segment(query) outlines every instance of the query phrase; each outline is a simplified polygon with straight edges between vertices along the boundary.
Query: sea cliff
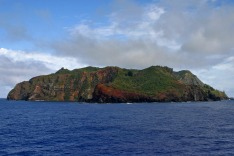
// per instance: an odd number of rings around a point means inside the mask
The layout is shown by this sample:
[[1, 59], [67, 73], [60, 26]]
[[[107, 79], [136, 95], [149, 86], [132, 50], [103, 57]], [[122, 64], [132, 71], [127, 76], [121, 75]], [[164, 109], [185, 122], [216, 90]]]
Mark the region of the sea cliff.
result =
[[9, 93], [7, 97], [8, 100], [30, 100], [34, 101], [38, 100], [53, 101], [71, 101], [88, 102], [109, 103], [132, 102], [167, 102], [171, 101], [175, 102], [192, 101], [196, 101], [223, 100], [228, 98], [224, 92], [219, 91], [204, 83], [188, 70], [176, 72], [171, 68], [158, 66], [152, 66], [143, 70], [129, 69], [125, 69], [117, 67], [104, 67], [106, 68], [89, 67], [77, 69], [71, 71], [67, 69], [62, 68], [54, 74], [35, 77], [29, 80], [17, 84]]

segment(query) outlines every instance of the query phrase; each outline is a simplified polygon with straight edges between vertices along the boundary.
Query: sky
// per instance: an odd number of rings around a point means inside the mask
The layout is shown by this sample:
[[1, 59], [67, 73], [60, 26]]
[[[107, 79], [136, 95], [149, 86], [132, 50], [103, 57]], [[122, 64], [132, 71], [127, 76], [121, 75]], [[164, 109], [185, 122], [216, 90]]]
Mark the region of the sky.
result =
[[49, 74], [55, 72], [63, 67], [71, 70], [87, 66], [96, 66], [100, 67], [111, 66], [117, 66], [126, 68], [143, 69], [153, 65], [169, 66], [176, 71], [185, 69], [193, 72], [199, 79], [215, 88], [226, 92], [228, 96], [234, 97], [234, 84], [233, 86], [234, 75], [234, 1], [230, 0], [84, 0], [0, 0], [0, 97], [5, 98], [10, 90], [18, 83], [22, 81], [26, 81], [35, 76]]

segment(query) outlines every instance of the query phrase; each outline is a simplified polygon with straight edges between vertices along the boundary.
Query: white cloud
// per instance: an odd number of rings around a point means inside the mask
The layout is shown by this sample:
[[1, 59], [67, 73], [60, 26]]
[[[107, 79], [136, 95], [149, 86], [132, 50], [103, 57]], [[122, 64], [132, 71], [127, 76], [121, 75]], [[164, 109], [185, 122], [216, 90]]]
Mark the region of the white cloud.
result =
[[145, 9], [145, 14], [148, 16], [149, 20], [156, 21], [160, 18], [161, 15], [165, 13], [165, 10], [162, 8], [160, 8], [154, 5], [151, 5]]
[[64, 57], [66, 58], [60, 58], [52, 55], [35, 52], [30, 53], [28, 52], [11, 50], [3, 48], [0, 48], [0, 71], [1, 75], [0, 80], [0, 97], [6, 97], [8, 92], [18, 83], [24, 81], [28, 80], [33, 77], [40, 75], [50, 74], [50, 73], [54, 72], [62, 67], [68, 68], [71, 69], [82, 67], [82, 65], [78, 64], [74, 58]]
[[70, 69], [73, 69], [79, 67], [83, 67], [84, 65], [79, 64], [75, 58], [67, 57], [57, 57], [51, 54], [47, 54], [39, 52], [29, 52], [5, 49], [6, 48], [0, 48], [0, 56], [3, 56], [9, 59], [14, 62], [38, 62], [42, 64], [49, 69], [53, 70], [57, 70], [61, 68], [62, 67]]
[[230, 63], [223, 62], [225, 63], [221, 63], [219, 64], [214, 66], [213, 68], [219, 70], [232, 71], [233, 71], [234, 67], [234, 63], [228, 62]]
[[[112, 39], [117, 37], [119, 39], [120, 36], [126, 39], [130, 39], [147, 38], [145, 39], [151, 38], [152, 40], [159, 39], [162, 34], [162, 31], [156, 31], [153, 29], [153, 25], [157, 22], [161, 15], [165, 13], [164, 9], [158, 7], [154, 5], [150, 5], [144, 8], [141, 8], [143, 13], [139, 15], [131, 15], [131, 17], [136, 16], [139, 18], [132, 18], [135, 20], [131, 21], [128, 21], [129, 17], [125, 17], [121, 18], [121, 22], [117, 20], [120, 13], [113, 13], [110, 17], [109, 22], [107, 25], [103, 25], [96, 27], [94, 27], [90, 21], [85, 21], [69, 29], [69, 33], [70, 32], [72, 36], [76, 36], [81, 35], [88, 38], [99, 39]], [[125, 25], [121, 23], [122, 22], [127, 23], [128, 26], [123, 26]]]
[[52, 71], [44, 66], [42, 63], [36, 62], [30, 62], [14, 61], [7, 57], [3, 55], [0, 55], [0, 63], [1, 61], [0, 67], [0, 71], [1, 75], [0, 80], [0, 87], [1, 85], [0, 92], [0, 97], [6, 97], [7, 93], [13, 88], [16, 83], [27, 80], [35, 76], [42, 74], [46, 74]]
[[146, 4], [140, 4], [135, 1], [129, 1], [123, 0], [119, 1], [115, 1], [110, 8], [112, 11], [104, 16], [109, 18], [104, 23], [83, 19], [75, 25], [68, 28], [68, 35], [60, 40], [54, 41], [45, 45], [56, 53], [48, 54], [37, 52], [29, 52], [12, 50], [0, 48], [0, 58], [9, 59], [12, 65], [21, 62], [27, 66], [27, 64], [37, 63], [49, 70], [56, 70], [62, 67], [73, 69], [86, 65], [99, 66], [106, 66], [111, 65], [129, 68], [144, 68], [153, 65], [164, 65], [179, 69], [189, 69], [195, 72], [201, 80], [222, 90], [227, 90], [228, 94], [234, 97], [234, 92], [231, 88], [234, 73], [230, 70], [233, 69], [234, 37], [233, 27], [234, 23], [234, 6], [224, 1], [220, 2], [213, 0], [170, 0], [156, 1]]
[[[65, 56], [72, 56], [80, 59], [83, 63], [97, 65], [115, 65], [135, 67], [145, 67], [151, 64], [170, 65], [176, 68], [183, 66], [189, 68], [199, 68], [207, 66], [212, 66], [230, 56], [233, 51], [233, 36], [231, 27], [234, 23], [232, 19], [234, 16], [234, 11], [224, 6], [218, 9], [211, 5], [206, 1], [188, 1], [180, 0], [184, 5], [179, 5], [173, 1], [166, 1], [146, 5], [140, 7], [135, 4], [124, 1], [121, 1], [121, 6], [116, 6], [117, 10], [113, 10], [109, 18], [109, 23], [95, 27], [95, 22], [83, 22], [70, 29], [70, 39], [53, 44], [54, 49]], [[127, 13], [127, 17], [122, 15]], [[137, 52], [134, 55], [133, 51]], [[142, 56], [139, 58], [136, 56]], [[143, 55], [138, 55], [140, 53]]]
[[234, 77], [234, 56], [232, 56], [228, 58], [223, 60], [223, 61], [209, 68], [196, 70], [192, 71], [196, 74], [206, 83], [214, 87], [215, 88], [226, 92], [228, 95], [233, 97], [234, 93], [233, 83]]
[[217, 81], [221, 81], [219, 73], [228, 74], [226, 81], [231, 81], [232, 76], [226, 71], [234, 66], [226, 61], [233, 57], [234, 48], [233, 44], [234, 40], [234, 33], [233, 29], [234, 21], [234, 10], [233, 6], [226, 3], [216, 4], [216, 1], [193, 0], [189, 1], [185, 0], [165, 0], [145, 5], [140, 5], [131, 1], [120, 1], [116, 3], [108, 17], [108, 22], [96, 26], [95, 21], [83, 22], [82, 23], [70, 28], [69, 39], [53, 43], [52, 47], [59, 55], [66, 56], [71, 56], [77, 58], [86, 64], [102, 66], [113, 65], [129, 68], [144, 68], [151, 65], [164, 65], [179, 69], [189, 69], [195, 71], [204, 71], [202, 72], [197, 72], [199, 77], [208, 82], [208, 84], [213, 84], [219, 88], [230, 88], [228, 83], [220, 82], [220, 86], [216, 85]]

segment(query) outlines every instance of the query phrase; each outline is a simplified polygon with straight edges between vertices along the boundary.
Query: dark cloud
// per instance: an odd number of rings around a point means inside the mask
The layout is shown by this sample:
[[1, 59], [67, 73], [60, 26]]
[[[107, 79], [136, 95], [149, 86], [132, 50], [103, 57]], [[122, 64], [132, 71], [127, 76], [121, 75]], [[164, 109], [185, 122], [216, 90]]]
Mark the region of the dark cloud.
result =
[[[144, 68], [153, 65], [164, 65], [179, 69], [189, 69], [195, 71], [206, 70], [202, 74], [204, 80], [209, 84], [213, 84], [221, 90], [224, 85], [227, 89], [232, 77], [227, 77], [221, 82], [219, 73], [215, 73], [217, 65], [224, 64], [226, 60], [232, 57], [234, 48], [233, 44], [234, 40], [234, 33], [233, 29], [234, 23], [234, 5], [227, 3], [217, 3], [217, 1], [207, 0], [166, 0], [147, 4], [143, 6], [133, 1], [123, 1], [113, 2], [112, 12], [108, 15], [109, 19], [109, 23], [101, 26], [93, 26], [92, 22], [86, 23], [80, 23], [69, 30], [69, 37], [51, 44], [52, 49], [56, 51], [58, 55], [74, 57], [77, 61], [85, 64], [103, 66], [111, 65], [130, 68]], [[220, 73], [228, 73], [227, 69], [219, 69]], [[213, 73], [213, 79], [204, 79]], [[229, 86], [229, 95], [234, 94]], [[214, 83], [219, 80], [220, 86]], [[201, 74], [201, 72], [196, 73]]]
[[88, 64], [100, 66], [109, 66], [107, 65], [134, 68], [141, 68], [146, 67], [157, 64], [173, 66], [181, 61], [181, 57], [177, 57], [177, 53], [164, 53], [165, 49], [162, 47], [160, 47], [155, 43], [147, 41], [141, 40], [128, 41], [128, 42], [116, 40], [108, 40], [100, 42], [96, 40], [89, 39], [83, 36], [76, 37], [72, 39], [68, 42], [60, 42], [59, 44], [55, 44], [54, 47], [57, 51], [66, 51], [65, 55], [71, 56], [72, 57], [77, 58], [78, 62], [85, 63], [83, 64]]
[[[228, 89], [229, 94], [234, 94], [229, 84], [233, 79], [228, 68], [233, 66], [232, 62], [225, 62], [234, 57], [234, 37], [234, 33], [233, 29], [234, 23], [234, 6], [225, 2], [219, 3], [213, 0], [170, 0], [156, 1], [146, 4], [141, 4], [136, 1], [130, 0], [116, 0], [110, 6], [108, 11], [100, 13], [99, 16], [104, 16], [108, 18], [104, 23], [83, 19], [77, 22], [78, 24], [66, 29], [69, 35], [48, 43], [41, 40], [33, 43], [39, 46], [53, 51], [56, 56], [61, 57], [73, 58], [73, 63], [75, 61], [83, 65], [102, 66], [107, 66], [109, 65], [130, 68], [144, 68], [153, 65], [163, 65], [172, 67], [178, 69], [189, 69], [197, 73], [204, 80], [209, 84], [213, 84], [222, 90], [222, 85]], [[0, 27], [12, 41], [27, 40], [31, 38], [22, 22], [17, 22], [16, 26], [10, 19], [15, 19], [17, 15], [6, 15], [2, 14], [0, 17]], [[36, 11], [37, 16], [46, 21], [50, 22], [51, 16], [49, 10]], [[37, 64], [30, 64], [33, 70], [25, 73], [29, 77], [40, 68], [34, 67]], [[9, 65], [18, 69], [19, 62], [10, 61]], [[47, 62], [39, 62], [37, 66], [42, 65], [41, 69], [49, 70], [44, 66]], [[221, 81], [219, 73], [228, 75]], [[29, 61], [22, 63], [23, 68], [29, 66]], [[12, 78], [17, 77], [17, 71], [12, 71]], [[17, 81], [4, 81], [1, 82], [7, 82], [12, 84]], [[0, 61], [4, 62], [4, 58], [0, 58]], [[40, 74], [38, 71], [34, 73]], [[216, 82], [220, 82], [218, 86]], [[223, 66], [228, 64], [229, 66]], [[3, 73], [8, 71], [2, 71]]]
[[234, 35], [234, 32], [232, 31], [234, 23], [234, 12], [232, 7], [231, 11], [229, 7], [225, 7], [217, 10], [212, 11], [208, 17], [201, 18], [200, 20], [196, 20], [197, 24], [196, 25], [191, 27], [192, 33], [189, 33], [187, 39], [184, 43], [182, 47], [182, 50], [189, 52], [207, 55], [223, 54], [222, 55], [233, 53], [233, 48], [234, 48], [233, 44], [234, 40], [232, 36]]
[[0, 71], [1, 75], [0, 82], [1, 89], [0, 90], [0, 97], [6, 97], [8, 92], [18, 83], [23, 81], [28, 80], [33, 77], [44, 74], [47, 74], [52, 71], [46, 67], [42, 63], [38, 62], [30, 62], [14, 61], [4, 56], [0, 56], [0, 63], [1, 61], [0, 67]]
[[[164, 1], [143, 6], [140, 6], [132, 1], [126, 1], [115, 1], [112, 13], [110, 16], [110, 24], [102, 27], [93, 27], [87, 23], [83, 23], [71, 29], [71, 35], [68, 40], [59, 41], [53, 44], [53, 48], [61, 55], [70, 56], [74, 57], [86, 64], [97, 65], [116, 65], [126, 67], [134, 67], [141, 68], [156, 64], [172, 66], [177, 68], [181, 67], [192, 68], [203, 68], [210, 67], [233, 54], [233, 34], [232, 27], [234, 24], [234, 12], [231, 6], [223, 6], [217, 9], [214, 5], [210, 5], [211, 1], [189, 1], [181, 0], [181, 4], [176, 1]], [[176, 48], [172, 48], [174, 45]]]

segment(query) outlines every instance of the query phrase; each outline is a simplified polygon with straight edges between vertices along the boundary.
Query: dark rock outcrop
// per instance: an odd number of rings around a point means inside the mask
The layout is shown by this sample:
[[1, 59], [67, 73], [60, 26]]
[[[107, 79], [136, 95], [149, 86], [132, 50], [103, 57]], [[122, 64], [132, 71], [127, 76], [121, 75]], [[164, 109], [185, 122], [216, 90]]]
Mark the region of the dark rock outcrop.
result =
[[153, 66], [142, 70], [124, 69], [116, 67], [107, 67], [103, 68], [89, 67], [78, 69], [71, 71], [63, 68], [56, 72], [56, 73], [44, 76], [39, 76], [17, 84], [14, 89], [9, 92], [7, 99], [12, 100], [27, 100], [64, 101], [96, 102], [102, 103], [139, 102], [152, 102], [185, 101], [197, 101], [220, 100], [226, 99], [228, 98], [224, 92], [221, 92], [205, 84], [189, 71], [184, 70], [184, 71], [175, 72], [170, 68], [157, 66]]

